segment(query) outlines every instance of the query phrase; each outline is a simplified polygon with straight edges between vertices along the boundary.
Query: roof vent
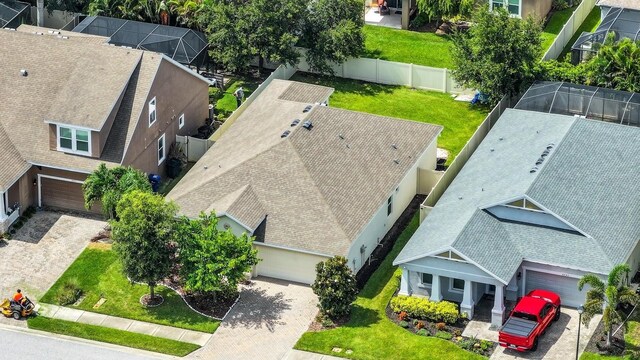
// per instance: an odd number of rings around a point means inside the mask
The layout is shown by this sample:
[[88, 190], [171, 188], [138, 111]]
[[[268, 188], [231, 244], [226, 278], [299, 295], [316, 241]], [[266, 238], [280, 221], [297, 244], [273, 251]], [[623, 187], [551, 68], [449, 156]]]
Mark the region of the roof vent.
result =
[[392, 144], [391, 146], [392, 148], [397, 150], [398, 148], [396, 144]]
[[504, 138], [503, 137], [499, 137], [499, 139], [501, 142]]
[[494, 152], [495, 149], [494, 148], [490, 148], [490, 151], [493, 152]]
[[312, 105], [308, 105], [304, 108], [303, 113], [309, 112], [311, 110], [313, 106]]
[[311, 130], [313, 126], [312, 122], [310, 120], [306, 120], [305, 122], [304, 120], [302, 127], [303, 127], [308, 130]]
[[541, 165], [544, 161], [544, 160], [543, 158], [539, 158], [536, 162], [535, 164], [537, 165]]
[[300, 120], [298, 119], [296, 119], [291, 122], [291, 127], [293, 127], [299, 124]]
[[20, 72], [21, 75], [25, 77], [28, 76], [28, 73], [26, 69], [21, 69]]
[[534, 173], [537, 172], [538, 168], [539, 167], [535, 166], [534, 167], [530, 169], [530, 173]]
[[281, 138], [283, 138], [287, 137], [290, 133], [291, 131], [289, 130], [284, 131], [281, 135]]
[[346, 138], [341, 134], [339, 134], [338, 137], [343, 140]]
[[397, 159], [392, 160], [395, 162], [393, 163], [400, 164], [399, 160]]

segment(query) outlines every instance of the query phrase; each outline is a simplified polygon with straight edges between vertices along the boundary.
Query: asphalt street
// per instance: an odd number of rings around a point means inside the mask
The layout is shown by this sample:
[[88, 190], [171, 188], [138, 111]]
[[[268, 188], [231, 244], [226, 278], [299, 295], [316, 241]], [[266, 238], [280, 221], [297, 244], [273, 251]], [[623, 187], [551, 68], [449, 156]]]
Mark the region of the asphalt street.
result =
[[[55, 336], [55, 337], [42, 335], [35, 332], [27, 332], [21, 329], [13, 329], [5, 327], [0, 327], [0, 360], [81, 360], [156, 360], [160, 358], [142, 352], [113, 346]], [[161, 357], [166, 359], [169, 357]]]

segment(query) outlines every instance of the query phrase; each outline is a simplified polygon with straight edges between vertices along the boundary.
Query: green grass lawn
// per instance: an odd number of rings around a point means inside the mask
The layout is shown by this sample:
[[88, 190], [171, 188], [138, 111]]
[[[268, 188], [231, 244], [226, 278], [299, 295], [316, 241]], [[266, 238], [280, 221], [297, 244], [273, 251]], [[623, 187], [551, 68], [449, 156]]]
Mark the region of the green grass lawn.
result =
[[595, 6], [573, 36], [564, 49], [558, 60], [562, 60], [565, 59], [566, 55], [571, 52], [571, 48], [580, 35], [584, 32], [594, 32], [600, 23], [601, 21], [601, 14], [599, 6]]
[[27, 321], [29, 328], [60, 334], [103, 342], [156, 352], [177, 356], [184, 356], [198, 349], [198, 345], [136, 333], [103, 327], [47, 318], [41, 316], [31, 318]]
[[[419, 223], [418, 213], [411, 222], [399, 237], [392, 250], [361, 291], [352, 308], [351, 320], [339, 328], [317, 332], [308, 332], [303, 335], [295, 346], [296, 349], [355, 359], [369, 360], [380, 359], [412, 360], [421, 359], [482, 359], [483, 357], [461, 349], [452, 342], [436, 338], [417, 335], [401, 328], [387, 318], [384, 310], [398, 286], [400, 272], [391, 263], [418, 227]], [[331, 352], [334, 347], [345, 349], [340, 353]], [[347, 349], [354, 351], [351, 355], [344, 354]]]
[[225, 91], [220, 94], [218, 89], [210, 88], [210, 97], [214, 101], [216, 101], [216, 109], [219, 115], [223, 118], [227, 118], [237, 107], [236, 98], [232, 95], [238, 87], [242, 87], [245, 95], [245, 99], [249, 97], [254, 90], [259, 86], [263, 79], [243, 77], [244, 78], [233, 78], [226, 84]]
[[[112, 250], [88, 247], [84, 251], [40, 300], [45, 303], [57, 304], [56, 295], [65, 282], [75, 278], [86, 296], [77, 308], [84, 310], [159, 324], [212, 333], [218, 328], [219, 322], [194, 312], [187, 306], [179, 295], [172, 290], [161, 286], [156, 287], [156, 292], [164, 297], [164, 304], [154, 308], [144, 308], [138, 300], [149, 291], [148, 287], [140, 284], [131, 284], [122, 273], [121, 264]], [[107, 301], [97, 309], [92, 308], [103, 296]]]
[[[627, 324], [625, 335], [626, 349], [629, 350], [640, 350], [640, 311], [636, 310], [634, 314], [630, 319]], [[625, 360], [632, 358], [629, 356], [605, 356], [597, 354], [585, 352], [581, 355], [580, 360]]]
[[573, 7], [554, 12], [551, 18], [547, 23], [542, 33], [542, 53], [544, 54], [549, 48], [552, 44], [555, 39], [562, 29], [564, 25], [575, 11], [576, 7]]
[[412, 89], [408, 87], [383, 85], [340, 78], [322, 77], [299, 72], [293, 76], [292, 80], [323, 85], [336, 88], [329, 101], [330, 106], [380, 115], [436, 124], [445, 126], [438, 140], [438, 146], [449, 151], [450, 155], [447, 164], [451, 163], [487, 115], [488, 109], [471, 105], [465, 102], [454, 101], [450, 94]]
[[374, 58], [378, 58], [382, 60], [393, 61], [440, 68], [453, 68], [453, 64], [449, 50], [451, 43], [450, 39], [446, 36], [439, 36], [432, 33], [401, 30], [379, 26], [365, 25], [364, 32], [366, 36], [365, 43], [365, 53], [361, 57]]

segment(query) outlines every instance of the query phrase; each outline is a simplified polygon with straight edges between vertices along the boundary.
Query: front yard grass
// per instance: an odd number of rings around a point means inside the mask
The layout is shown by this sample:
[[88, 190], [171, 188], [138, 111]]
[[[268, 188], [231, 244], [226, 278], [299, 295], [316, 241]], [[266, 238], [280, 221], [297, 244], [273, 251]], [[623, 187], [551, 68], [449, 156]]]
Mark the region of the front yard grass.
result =
[[29, 318], [27, 321], [29, 328], [76, 337], [119, 345], [181, 357], [186, 355], [198, 349], [198, 345], [141, 334], [98, 326], [47, 318], [41, 316]]
[[488, 114], [488, 108], [473, 106], [466, 102], [455, 101], [450, 94], [413, 89], [408, 87], [384, 85], [334, 77], [324, 77], [298, 72], [290, 80], [322, 85], [335, 88], [335, 92], [331, 96], [329, 102], [330, 106], [385, 116], [394, 117], [445, 126], [438, 140], [438, 147], [448, 150], [450, 154], [446, 164], [451, 163]]
[[[417, 335], [399, 327], [386, 317], [385, 310], [388, 303], [398, 287], [400, 271], [393, 266], [392, 262], [418, 227], [420, 215], [416, 214], [410, 223], [397, 240], [392, 250], [369, 280], [353, 305], [350, 321], [340, 327], [335, 329], [316, 332], [308, 332], [303, 335], [295, 346], [296, 349], [360, 360], [389, 359], [406, 360], [427, 359], [484, 359], [479, 355], [463, 350], [451, 342], [433, 337], [428, 337]], [[336, 347], [343, 348], [342, 352], [336, 353], [331, 350]], [[347, 349], [353, 350], [352, 354], [344, 354]]]
[[543, 30], [542, 35], [542, 53], [544, 54], [549, 48], [553, 42], [575, 10], [577, 6], [554, 12], [552, 16], [548, 22]]
[[408, 63], [419, 65], [441, 68], [453, 68], [453, 64], [449, 50], [451, 45], [451, 41], [448, 36], [441, 36], [428, 32], [420, 32], [394, 29], [382, 26], [364, 25], [364, 32], [366, 37], [365, 42], [365, 53], [361, 57], [374, 58], [390, 61]]
[[[139, 299], [149, 291], [148, 286], [137, 284], [131, 284], [127, 278], [123, 275], [121, 265], [115, 253], [109, 249], [88, 247], [64, 273], [39, 301], [46, 303], [59, 304], [56, 299], [57, 294], [66, 282], [75, 279], [86, 297], [78, 306], [70, 306], [83, 310], [142, 321], [205, 332], [212, 333], [218, 328], [219, 322], [194, 312], [186, 305], [180, 296], [171, 289], [161, 286], [156, 287], [156, 293], [162, 295], [165, 303], [157, 307], [147, 309], [140, 304]], [[98, 308], [92, 308], [102, 297], [108, 300]]]

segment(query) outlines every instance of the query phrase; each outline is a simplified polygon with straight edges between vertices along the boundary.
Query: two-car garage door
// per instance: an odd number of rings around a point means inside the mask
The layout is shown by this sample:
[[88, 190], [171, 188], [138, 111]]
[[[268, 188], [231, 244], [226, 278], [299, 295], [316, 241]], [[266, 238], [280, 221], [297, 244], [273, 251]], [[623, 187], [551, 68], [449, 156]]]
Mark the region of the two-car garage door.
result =
[[525, 272], [525, 277], [526, 285], [525, 292], [527, 293], [532, 290], [537, 289], [543, 289], [552, 291], [558, 294], [561, 298], [562, 304], [572, 307], [576, 307], [584, 303], [586, 293], [588, 289], [586, 286], [582, 291], [578, 291], [577, 285], [579, 278], [577, 277], [565, 276], [527, 269]]
[[295, 251], [256, 244], [258, 251], [258, 258], [261, 260], [256, 267], [256, 275], [269, 277], [296, 282], [307, 284], [312, 284], [315, 279], [315, 268], [316, 264], [327, 259], [326, 257]]
[[[52, 177], [41, 176], [39, 178], [39, 182], [40, 189], [39, 193], [40, 199], [40, 206], [55, 208], [66, 209], [84, 212], [88, 211], [84, 208], [84, 202], [82, 188], [82, 182], [78, 180], [67, 179]], [[91, 212], [100, 212], [100, 207], [95, 205]]]

